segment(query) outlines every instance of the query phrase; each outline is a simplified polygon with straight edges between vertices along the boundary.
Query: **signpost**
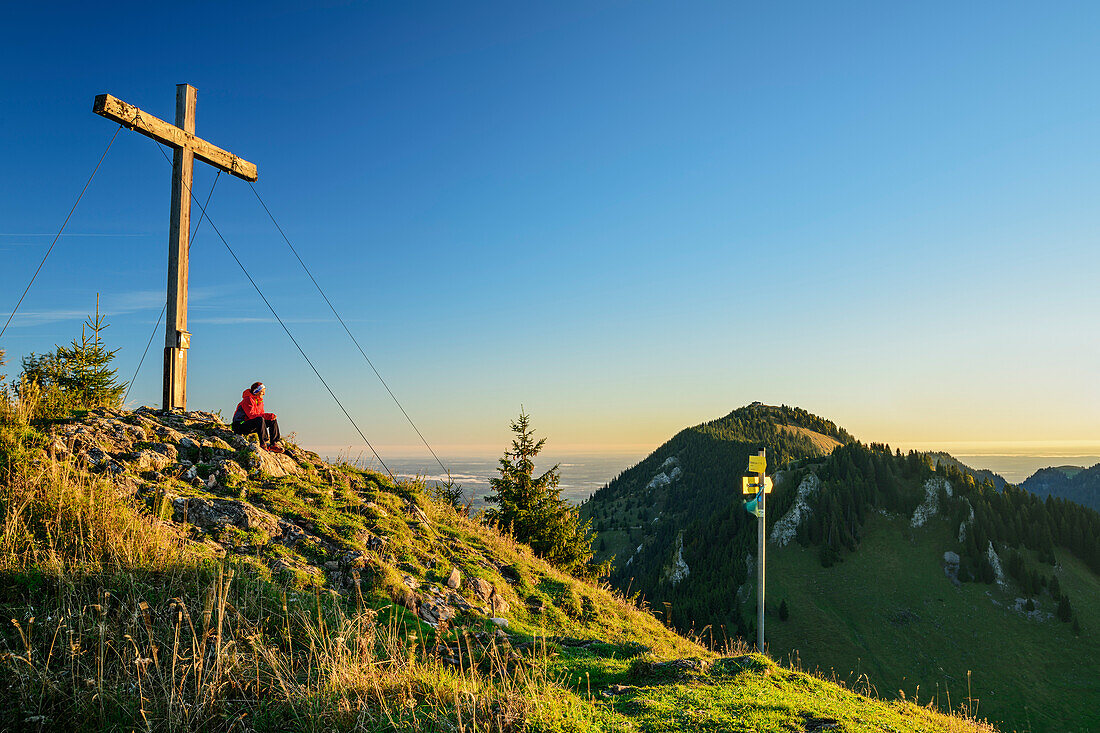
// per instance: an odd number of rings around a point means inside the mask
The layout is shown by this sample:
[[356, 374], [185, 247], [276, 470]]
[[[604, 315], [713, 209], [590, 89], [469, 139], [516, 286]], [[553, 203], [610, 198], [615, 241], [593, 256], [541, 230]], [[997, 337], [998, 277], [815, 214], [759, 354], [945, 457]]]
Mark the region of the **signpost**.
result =
[[765, 476], [766, 468], [766, 448], [761, 448], [756, 456], [749, 456], [748, 472], [757, 474], [754, 476], [742, 476], [742, 486], [743, 494], [754, 494], [753, 498], [746, 502], [745, 509], [758, 518], [757, 609], [758, 620], [757, 637], [757, 650], [764, 652], [764, 609], [765, 587], [765, 496], [772, 491], [773, 485], [772, 479]]

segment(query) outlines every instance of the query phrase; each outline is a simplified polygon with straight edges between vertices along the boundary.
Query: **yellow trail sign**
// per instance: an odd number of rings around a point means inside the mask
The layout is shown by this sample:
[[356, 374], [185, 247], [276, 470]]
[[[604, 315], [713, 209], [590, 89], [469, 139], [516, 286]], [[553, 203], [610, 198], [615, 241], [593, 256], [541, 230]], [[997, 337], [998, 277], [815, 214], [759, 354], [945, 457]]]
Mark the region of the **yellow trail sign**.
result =
[[764, 489], [764, 494], [771, 493], [773, 486], [773, 480], [769, 477], [762, 478], [763, 484], [760, 483], [761, 479], [758, 477], [743, 476], [742, 483], [743, 494], [754, 494], [758, 493], [762, 484]]
[[765, 456], [754, 455], [749, 457], [748, 471], [754, 473], [764, 473], [766, 470], [766, 460]]

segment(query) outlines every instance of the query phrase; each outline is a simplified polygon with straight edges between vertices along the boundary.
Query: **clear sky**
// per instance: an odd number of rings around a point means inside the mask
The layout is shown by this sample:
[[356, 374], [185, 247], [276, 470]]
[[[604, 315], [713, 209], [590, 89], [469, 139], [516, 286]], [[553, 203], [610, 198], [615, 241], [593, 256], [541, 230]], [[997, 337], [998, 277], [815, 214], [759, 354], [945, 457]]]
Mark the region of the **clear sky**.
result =
[[[259, 165], [259, 191], [426, 437], [443, 452], [500, 453], [521, 403], [556, 449], [653, 448], [680, 429], [756, 400], [797, 405], [834, 420], [863, 439], [906, 445], [1099, 444], [1100, 166], [1100, 6], [1094, 3], [883, 3], [585, 2], [543, 3], [5, 3], [0, 28], [0, 171], [0, 309], [5, 320], [116, 126], [90, 112], [95, 94], [108, 93], [172, 120], [176, 82], [198, 87], [197, 134]], [[171, 170], [150, 140], [122, 132], [3, 341], [10, 361], [72, 339], [100, 292], [121, 377], [132, 375], [164, 298]], [[231, 413], [242, 389], [257, 378], [268, 383], [268, 407], [308, 446], [350, 446], [361, 442], [211, 231], [203, 224], [191, 252], [190, 407]], [[405, 453], [418, 439], [334, 320], [243, 181], [221, 176], [209, 213], [381, 453]], [[161, 330], [129, 397], [131, 405], [160, 402]], [[204, 199], [215, 176], [196, 163], [195, 194]]]

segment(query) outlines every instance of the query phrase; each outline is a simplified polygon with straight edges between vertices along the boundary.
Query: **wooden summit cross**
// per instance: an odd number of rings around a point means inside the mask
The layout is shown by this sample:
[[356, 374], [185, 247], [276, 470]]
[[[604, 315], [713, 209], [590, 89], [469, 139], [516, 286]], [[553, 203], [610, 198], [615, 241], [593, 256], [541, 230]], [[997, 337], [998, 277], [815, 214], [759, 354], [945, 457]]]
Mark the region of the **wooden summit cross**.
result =
[[177, 84], [175, 125], [170, 124], [108, 94], [97, 95], [92, 111], [174, 149], [171, 195], [167, 295], [167, 314], [164, 359], [162, 411], [186, 410], [187, 352], [190, 345], [190, 334], [187, 329], [188, 277], [188, 258], [193, 171], [193, 163], [196, 158], [230, 174], [251, 182], [258, 179], [257, 169], [255, 165], [195, 136], [196, 89], [188, 84]]

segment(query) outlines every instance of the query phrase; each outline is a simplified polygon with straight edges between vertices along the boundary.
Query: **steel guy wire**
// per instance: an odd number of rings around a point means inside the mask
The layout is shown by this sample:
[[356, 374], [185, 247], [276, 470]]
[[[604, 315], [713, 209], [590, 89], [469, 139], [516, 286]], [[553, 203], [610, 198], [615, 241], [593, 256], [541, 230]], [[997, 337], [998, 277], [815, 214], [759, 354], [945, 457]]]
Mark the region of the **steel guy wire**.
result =
[[405, 417], [445, 474], [450, 478], [450, 472], [443, 464], [382, 376], [366, 354], [356, 338], [352, 333], [296, 250], [251, 181], [249, 181], [250, 188], [290, 249], [301, 266], [315, 286], [319, 293], [374, 373]]
[[[145, 348], [132, 378], [128, 384], [123, 399], [123, 405], [124, 405], [131, 387], [136, 379], [150, 347], [166, 311], [166, 301], [161, 310], [156, 323], [148, 340]], [[188, 240], [188, 252], [189, 252], [206, 213], [214, 188], [220, 177], [221, 170], [218, 170], [212, 185], [205, 204], [202, 208], [200, 218]]]
[[[310, 359], [302, 347], [282, 320], [257, 284], [211, 218], [206, 217], [212, 228], [274, 317], [294, 344], [299, 352], [352, 425], [392, 480], [396, 481], [395, 476], [367, 438]], [[160, 142], [154, 140], [158, 149], [171, 166], [172, 162], [167, 156]], [[185, 185], [191, 199], [198, 203], [189, 186]]]
[[29, 290], [61, 235], [76, 208], [97, 172], [123, 126], [119, 125], [84, 186], [70, 210], [57, 234], [51, 243], [35, 272], [32, 276], [15, 307], [10, 314], [4, 326], [0, 331], [0, 337], [2, 337], [22, 303]]

